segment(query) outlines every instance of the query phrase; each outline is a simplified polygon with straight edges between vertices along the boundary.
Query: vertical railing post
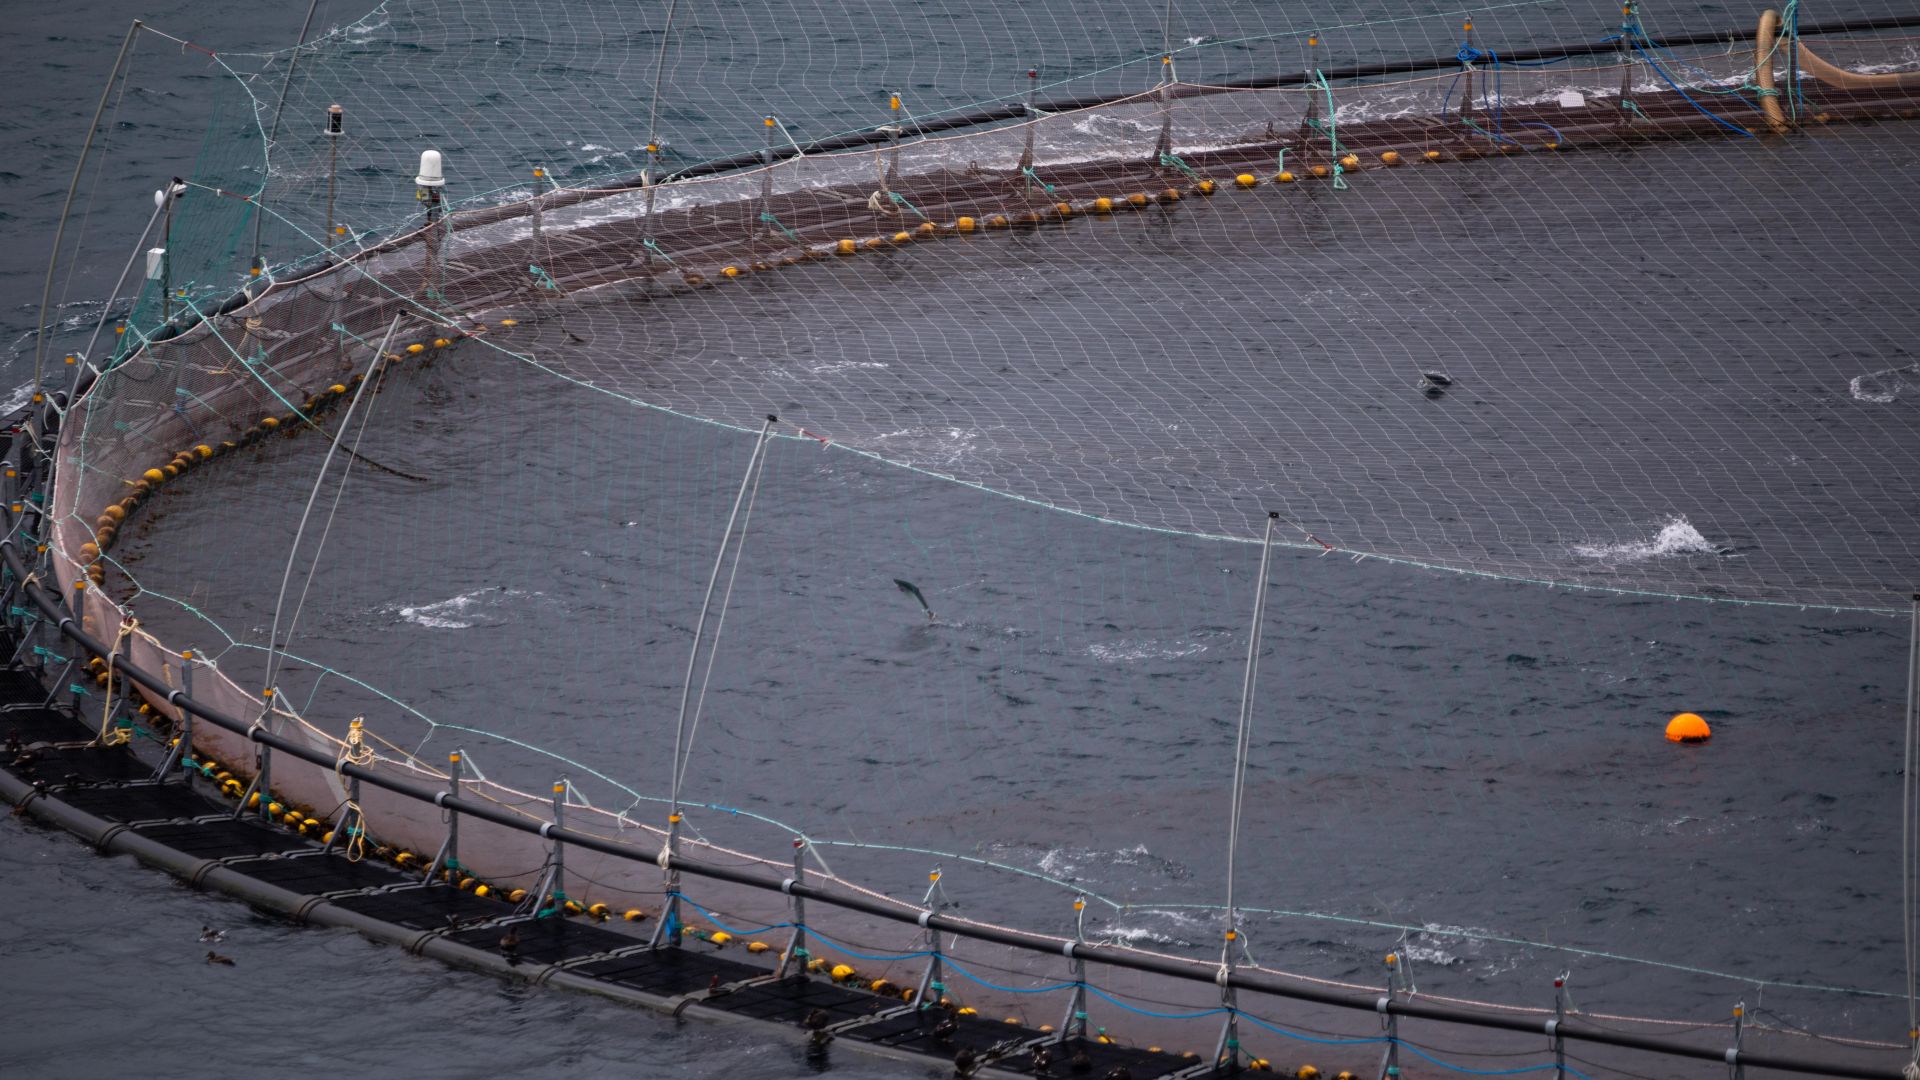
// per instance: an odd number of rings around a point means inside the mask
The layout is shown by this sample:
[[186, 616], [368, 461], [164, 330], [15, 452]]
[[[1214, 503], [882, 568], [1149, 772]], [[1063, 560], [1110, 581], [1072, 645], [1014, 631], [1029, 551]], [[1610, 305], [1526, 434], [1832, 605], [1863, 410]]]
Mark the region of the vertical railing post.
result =
[[[563, 840], [553, 836], [552, 865], [548, 895], [556, 908], [566, 901], [565, 882], [565, 849]], [[565, 828], [565, 812], [568, 783], [564, 777], [553, 784], [552, 815], [553, 825], [556, 830]]]
[[1728, 1054], [1730, 1066], [1730, 1080], [1745, 1080], [1744, 1064], [1739, 1060], [1743, 1045], [1743, 1034], [1745, 1010], [1744, 1001], [1736, 1003], [1733, 1012], [1733, 1045]]
[[[362, 786], [359, 776], [350, 776], [346, 805], [323, 843], [323, 851], [331, 851], [337, 842], [355, 860], [360, 846], [355, 842], [364, 829], [364, 820], [360, 805]], [[341, 760], [362, 766], [371, 760], [371, 752], [365, 750], [363, 717], [355, 717], [351, 722]]]
[[[1057, 1041], [1064, 1043], [1085, 1036], [1088, 1022], [1086, 991], [1086, 965], [1084, 959], [1075, 954], [1073, 958], [1073, 988], [1066, 1011], [1059, 1026]], [[1085, 944], [1084, 929], [1085, 896], [1081, 895], [1074, 899], [1075, 921], [1075, 944]]]
[[650, 946], [677, 946], [682, 936], [680, 932], [680, 873], [677, 863], [683, 816], [677, 804], [669, 815], [669, 826], [666, 844], [662, 852], [662, 864], [664, 872], [664, 903], [661, 917], [649, 942]]
[[793, 841], [793, 873], [782, 888], [790, 898], [790, 919], [793, 925], [787, 948], [782, 952], [775, 973], [777, 979], [786, 977], [792, 968], [804, 972], [809, 953], [806, 947], [804, 898], [793, 892], [791, 886], [805, 883], [804, 853], [807, 842], [804, 837], [795, 837]]
[[[458, 811], [443, 805], [447, 828], [446, 835], [426, 873], [429, 882], [444, 869], [449, 870], [449, 879], [454, 881], [450, 872], [459, 869], [458, 856]], [[463, 750], [456, 749], [449, 754], [448, 783], [446, 795], [452, 798], [460, 796], [463, 771]]]
[[1400, 1076], [1398, 1022], [1397, 1014], [1393, 1010], [1398, 980], [1398, 948], [1385, 955], [1387, 978], [1386, 993], [1377, 1000], [1376, 1007], [1381, 1016], [1386, 1043], [1377, 1080], [1392, 1080]]
[[915, 1005], [921, 1008], [931, 1007], [929, 1003], [929, 994], [933, 995], [931, 1005], [938, 1005], [945, 996], [946, 987], [943, 981], [943, 966], [938, 930], [931, 927], [930, 920], [934, 913], [933, 898], [940, 890], [941, 868], [935, 867], [929, 873], [929, 888], [923, 900], [924, 907], [919, 916], [919, 925], [927, 931], [927, 948], [929, 955], [929, 962], [920, 979], [915, 995]]
[[1566, 1080], [1565, 1038], [1560, 1029], [1566, 1017], [1566, 987], [1567, 973], [1563, 973], [1554, 980], [1555, 994], [1554, 1009], [1555, 1017], [1549, 1026], [1552, 1038], [1555, 1063], [1555, 1080]]
[[[271, 802], [272, 751], [269, 745], [255, 740], [255, 777], [248, 791], [243, 793], [240, 803], [233, 815], [237, 820], [248, 810], [249, 795], [257, 791], [262, 795], [258, 802], [259, 816], [271, 823], [273, 819], [268, 809]], [[255, 721], [250, 730], [257, 729], [272, 730], [268, 722], [272, 718], [274, 690], [270, 686], [262, 691], [264, 705], [260, 717]]]
[[1026, 74], [1026, 85], [1024, 99], [1025, 123], [1024, 146], [1020, 164], [1025, 198], [1030, 201], [1032, 197], [1035, 161], [1035, 143], [1037, 120], [1034, 98], [1038, 75], [1037, 68], [1029, 68]]
[[423, 299], [429, 301], [442, 299], [439, 283], [440, 268], [442, 261], [440, 226], [443, 208], [444, 169], [442, 156], [438, 151], [429, 149], [421, 153], [418, 173], [415, 178], [417, 199], [424, 204], [426, 227], [425, 243]]
[[776, 122], [775, 117], [768, 115], [763, 118], [764, 142], [762, 153], [763, 170], [762, 174], [760, 215], [752, 236], [756, 239], [770, 234], [772, 230], [772, 214], [771, 203], [773, 187], [773, 169]]
[[[184, 756], [191, 753], [193, 732], [193, 713], [187, 709], [175, 704], [180, 716], [176, 740], [156, 772], [155, 780], [163, 785], [178, 767]], [[192, 674], [195, 663], [195, 652], [189, 649], [181, 652], [180, 697], [192, 698]]]

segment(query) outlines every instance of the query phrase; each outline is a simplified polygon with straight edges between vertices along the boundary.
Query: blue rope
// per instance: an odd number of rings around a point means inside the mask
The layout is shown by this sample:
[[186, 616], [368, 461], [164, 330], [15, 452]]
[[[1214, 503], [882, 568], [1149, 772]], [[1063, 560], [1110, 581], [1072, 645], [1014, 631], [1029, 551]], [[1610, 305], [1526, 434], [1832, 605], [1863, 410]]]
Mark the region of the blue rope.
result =
[[698, 911], [722, 930], [735, 936], [751, 936], [771, 930], [793, 927], [792, 923], [777, 923], [750, 930], [738, 929], [729, 925], [713, 912], [682, 894], [675, 894], [686, 904]]
[[1086, 989], [1093, 994], [1126, 1011], [1153, 1018], [1180, 1020], [1196, 1019], [1228, 1012], [1226, 1008], [1215, 1008], [1200, 1012], [1190, 1013], [1164, 1013], [1138, 1008], [1108, 994], [1092, 984], [1086, 984]]
[[927, 957], [935, 955], [932, 951], [921, 951], [896, 955], [869, 955], [858, 952], [804, 924], [800, 928], [816, 939], [826, 942], [839, 952], [853, 958], [876, 962], [894, 962]]
[[1549, 1063], [1498, 1070], [1484, 1070], [1474, 1069], [1450, 1063], [1429, 1054], [1413, 1044], [1399, 1039], [1399, 1045], [1430, 1063], [1449, 1070], [1467, 1075], [1492, 1077], [1517, 1075], [1556, 1069], [1563, 1069], [1566, 1075], [1576, 1077], [1580, 1080], [1592, 1080], [1592, 1078], [1572, 1068]]
[[1245, 1012], [1240, 1012], [1239, 1017], [1275, 1034], [1291, 1039], [1314, 1044], [1334, 1046], [1361, 1045], [1381, 1043], [1394, 1041], [1384, 1036], [1345, 1039], [1316, 1037], [1298, 1033], [1271, 1024]]
[[1028, 994], [1043, 993], [1061, 989], [1071, 988], [1077, 984], [1071, 982], [1033, 988], [1016, 988], [998, 985], [974, 975], [948, 957], [943, 966], [954, 971], [978, 985], [997, 991], [1018, 994]]
[[1699, 112], [1731, 131], [1749, 138], [1755, 138], [1753, 134], [1745, 129], [1731, 123], [1702, 106], [1689, 95], [1671, 78], [1652, 56], [1642, 49], [1638, 41], [1630, 39], [1633, 48], [1666, 83]]

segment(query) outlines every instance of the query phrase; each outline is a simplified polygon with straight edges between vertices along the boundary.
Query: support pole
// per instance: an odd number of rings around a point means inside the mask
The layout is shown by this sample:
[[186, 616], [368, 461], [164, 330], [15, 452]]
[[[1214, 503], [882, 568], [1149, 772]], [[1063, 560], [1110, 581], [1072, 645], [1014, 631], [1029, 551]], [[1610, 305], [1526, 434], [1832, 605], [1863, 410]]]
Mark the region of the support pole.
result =
[[1730, 1052], [1730, 1069], [1729, 1080], [1745, 1080], [1744, 1064], [1738, 1059], [1743, 1046], [1743, 1034], [1745, 1010], [1744, 1001], [1737, 1003], [1733, 1011], [1733, 1024], [1734, 1044]]
[[[1073, 1039], [1085, 1037], [1088, 1021], [1086, 991], [1086, 967], [1084, 959], [1076, 955], [1073, 959], [1073, 988], [1066, 1012], [1059, 1026], [1059, 1034], [1054, 1041], [1063, 1043]], [[1076, 944], [1084, 944], [1085, 896], [1074, 898]]]
[[1034, 103], [1035, 91], [1038, 77], [1037, 68], [1029, 68], [1026, 74], [1027, 79], [1023, 104], [1026, 118], [1023, 151], [1020, 163], [1024, 195], [1030, 202], [1033, 190], [1033, 171], [1035, 163], [1035, 140], [1038, 116]]
[[441, 250], [442, 240], [439, 224], [442, 212], [442, 196], [439, 187], [423, 187], [421, 197], [426, 207], [425, 258], [423, 300], [435, 301], [442, 295], [439, 285], [441, 264], [443, 259]]
[[[551, 872], [549, 880], [548, 897], [553, 908], [560, 908], [567, 899], [565, 888], [565, 850], [564, 841], [554, 837], [551, 858]], [[564, 829], [566, 798], [568, 783], [564, 777], [553, 784], [552, 819], [556, 829]]]
[[772, 212], [771, 205], [773, 182], [774, 143], [776, 135], [777, 120], [769, 114], [763, 118], [764, 144], [761, 153], [763, 168], [759, 217], [752, 237], [756, 239], [772, 234], [771, 218]]
[[[795, 973], [804, 972], [809, 953], [805, 946], [805, 909], [803, 897], [789, 890], [790, 906], [790, 919], [793, 925], [787, 948], [782, 952], [774, 974], [776, 979], [784, 979], [791, 970], [797, 968]], [[793, 841], [793, 873], [790, 881], [797, 885], [805, 885], [804, 853], [807, 843], [804, 837], [795, 837]]]
[[1400, 1075], [1399, 1057], [1398, 1016], [1391, 1008], [1397, 993], [1398, 948], [1387, 954], [1384, 961], [1387, 973], [1386, 994], [1377, 1000], [1376, 1009], [1381, 1015], [1386, 1044], [1376, 1080], [1396, 1080]]
[[1619, 53], [1622, 70], [1619, 97], [1619, 123], [1623, 128], [1631, 121], [1632, 101], [1633, 36], [1639, 33], [1636, 0], [1628, 0], [1623, 6], [1623, 21], [1619, 35]]
[[1555, 1018], [1551, 1025], [1552, 1045], [1555, 1060], [1554, 1069], [1555, 1080], [1566, 1080], [1567, 1074], [1566, 1068], [1565, 1039], [1560, 1030], [1566, 1019], [1566, 982], [1568, 974], [1564, 973], [1554, 980], [1555, 997], [1554, 1006]]
[[1156, 142], [1152, 163], [1158, 169], [1166, 156], [1171, 154], [1172, 100], [1172, 87], [1175, 77], [1171, 45], [1171, 28], [1174, 12], [1174, 0], [1168, 0], [1163, 21], [1162, 68], [1159, 91], [1159, 99], [1162, 110], [1162, 122]]
[[[459, 815], [457, 810], [447, 809], [447, 832], [441, 848], [427, 874], [430, 880], [441, 868], [458, 868], [458, 841]], [[457, 801], [461, 794], [464, 766], [462, 750], [456, 749], [449, 754], [448, 782], [448, 794], [451, 799]]]
[[338, 146], [344, 131], [344, 111], [342, 105], [334, 104], [328, 107], [325, 131], [328, 136], [329, 154], [328, 179], [326, 207], [326, 243], [330, 248], [336, 245], [335, 207], [336, 195]]
[[[1474, 67], [1471, 59], [1463, 59], [1463, 91], [1459, 114], [1463, 124], [1470, 123], [1473, 110], [1474, 80]], [[1470, 20], [1463, 23], [1464, 44], [1462, 52], [1463, 56], [1469, 57], [1473, 56], [1473, 25]]]
[[929, 873], [929, 888], [923, 899], [923, 910], [918, 921], [927, 932], [927, 949], [930, 955], [928, 964], [921, 977], [915, 994], [914, 1005], [923, 1009], [938, 1005], [945, 997], [946, 988], [944, 981], [942, 958], [938, 930], [930, 926], [930, 918], [934, 913], [933, 898], [940, 890], [941, 868], [935, 867]]
[[[180, 709], [180, 725], [175, 743], [156, 772], [155, 781], [165, 784], [184, 756], [191, 753], [192, 745], [194, 713], [185, 709]], [[195, 653], [191, 650], [184, 650], [181, 654], [181, 696], [191, 699], [193, 695], [193, 669], [196, 663]]]
[[[256, 747], [256, 768], [253, 788], [263, 794], [271, 792], [272, 747], [266, 742], [257, 742]], [[267, 721], [272, 717], [274, 689], [269, 687], [263, 690], [263, 708], [260, 718], [255, 722], [256, 726], [265, 727], [270, 734], [274, 731]], [[261, 817], [271, 822], [271, 815], [267, 810], [271, 798], [262, 797], [258, 809]], [[244, 795], [234, 814], [236, 820], [247, 810], [247, 801]]]
[[900, 175], [899, 168], [900, 140], [905, 130], [901, 123], [903, 112], [903, 102], [900, 94], [896, 92], [889, 96], [889, 122], [885, 128], [889, 143], [888, 163], [883, 176], [883, 190], [890, 190], [890, 185], [897, 182]]
[[168, 182], [162, 201], [163, 219], [160, 266], [160, 289], [162, 305], [162, 323], [172, 322], [172, 288], [171, 267], [172, 245], [171, 231], [174, 214], [173, 208], [177, 197], [175, 191], [184, 191], [184, 185], [177, 176]]
[[53, 323], [49, 318], [52, 301], [53, 286], [65, 229], [101, 118], [143, 22], [136, 18], [129, 26], [90, 124], [65, 199], [50, 252], [36, 328], [33, 385], [37, 392], [42, 384], [47, 335]]

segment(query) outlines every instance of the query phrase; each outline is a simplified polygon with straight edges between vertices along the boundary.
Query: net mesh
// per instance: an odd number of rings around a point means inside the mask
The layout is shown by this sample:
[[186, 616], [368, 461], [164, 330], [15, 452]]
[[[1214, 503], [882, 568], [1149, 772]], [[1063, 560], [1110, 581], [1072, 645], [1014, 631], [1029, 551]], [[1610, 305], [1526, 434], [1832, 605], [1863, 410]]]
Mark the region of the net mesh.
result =
[[[1449, 54], [1456, 20], [1391, 21], [1333, 30], [1258, 25], [1207, 26], [1164, 65], [1152, 25], [1117, 24], [1047, 66], [1091, 74], [1012, 80], [1015, 89], [984, 100], [972, 60], [947, 65], [936, 43], [986, 32], [997, 44], [967, 55], [1018, 56], [1035, 26], [946, 27], [904, 37], [862, 33], [850, 12], [843, 53], [807, 59], [810, 71], [851, 68], [867, 90], [841, 97], [778, 74], [749, 91], [713, 73], [780, 44], [777, 21], [580, 6], [567, 20], [513, 18], [467, 5], [389, 4], [293, 53], [215, 61], [225, 69], [206, 148], [167, 231], [168, 263], [123, 318], [106, 370], [64, 428], [53, 501], [55, 575], [76, 594], [94, 634], [111, 638], [138, 597], [144, 618], [152, 600], [200, 615], [193, 598], [144, 590], [142, 569], [115, 556], [122, 530], [151, 528], [142, 510], [174, 476], [220, 461], [267, 457], [270, 439], [303, 433], [355, 446], [347, 425], [331, 423], [369, 378], [383, 388], [443, 356], [481, 356], [627, 405], [752, 431], [753, 416], [779, 414], [779, 455], [818, 445], [1104, 522], [1193, 537], [1249, 541], [1276, 510], [1284, 543], [1447, 570], [1642, 593], [1874, 610], [1889, 609], [1920, 566], [1911, 521], [1916, 460], [1905, 282], [1914, 264], [1912, 237], [1865, 208], [1905, 205], [1895, 178], [1916, 164], [1915, 87], [1841, 88], [1805, 80], [1783, 95], [1794, 122], [1883, 121], [1869, 137], [1851, 131], [1768, 143], [1753, 44], [1661, 50], [1630, 32], [1616, 54], [1508, 64], [1477, 51], [1463, 70], [1334, 82], [1316, 75], [1337, 39], [1357, 57]], [[535, 754], [529, 743], [428, 714], [322, 663], [293, 657], [264, 701], [266, 619], [211, 617], [219, 666], [184, 660], [186, 643], [131, 630], [130, 657], [177, 686], [333, 754], [345, 754], [342, 718], [365, 713], [381, 739], [375, 766], [425, 784], [447, 780], [426, 733], [448, 728]], [[661, 844], [661, 794], [624, 788], [609, 765], [586, 801], [567, 796], [567, 824], [648, 852]], [[787, 870], [768, 856], [805, 825], [724, 802], [716, 781], [696, 858]], [[549, 859], [538, 837], [476, 822], [464, 825], [461, 862], [492, 884], [534, 890]], [[902, 899], [934, 846], [849, 844], [858, 873], [813, 869], [837, 889]], [[437, 813], [365, 789], [356, 801], [380, 845], [430, 853], [444, 838]], [[613, 906], [659, 904], [661, 876], [644, 863], [570, 853], [568, 872]], [[350, 786], [336, 770], [278, 765], [271, 799], [340, 824]], [[1909, 72], [1920, 59], [1915, 40], [1893, 36], [1819, 39], [1821, 56], [1855, 71]], [[714, 924], [778, 925], [783, 907], [763, 896], [719, 887], [699, 897]], [[1074, 107], [1014, 111], [995, 124], [921, 135], [919, 125], [981, 107], [1004, 107], [1031, 84]], [[413, 155], [424, 142], [446, 148], [449, 189], [424, 217], [411, 192]], [[972, 956], [985, 980], [1061, 978], [1061, 964], [980, 948]], [[915, 938], [898, 928], [855, 926], [844, 955], [911, 955]], [[552, 799], [470, 776], [474, 796], [547, 821]], [[255, 766], [245, 738], [200, 727], [199, 753], [244, 772]], [[1234, 90], [1274, 54], [1310, 73], [1291, 85]], [[725, 490], [739, 454], [695, 455], [692, 486]], [[1206, 995], [1131, 985], [1127, 1000], [1207, 1010]], [[865, 146], [789, 154], [826, 136], [895, 122]], [[333, 139], [305, 124], [340, 102], [348, 134]], [[1788, 84], [1785, 56], [1761, 50], [1775, 84]], [[672, 72], [657, 111], [639, 86]], [[1611, 168], [1567, 164], [1633, 147]], [[1803, 208], [1756, 221], [1750, 206]], [[1713, 135], [1680, 151], [1654, 140]]]

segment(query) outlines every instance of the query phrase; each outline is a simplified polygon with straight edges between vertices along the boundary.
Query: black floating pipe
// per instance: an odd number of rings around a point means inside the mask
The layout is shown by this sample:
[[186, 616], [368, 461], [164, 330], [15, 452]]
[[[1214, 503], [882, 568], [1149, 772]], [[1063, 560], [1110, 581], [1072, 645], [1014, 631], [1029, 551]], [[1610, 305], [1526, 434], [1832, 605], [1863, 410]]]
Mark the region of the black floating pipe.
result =
[[[694, 876], [790, 895], [882, 919], [1046, 955], [1057, 955], [1207, 985], [1224, 985], [1272, 996], [1365, 1012], [1396, 1015], [1515, 1033], [1557, 1035], [1566, 1039], [1698, 1060], [1854, 1080], [1903, 1080], [1901, 1069], [1857, 1066], [1775, 1054], [1716, 1049], [1588, 1025], [1576, 1019], [1549, 1021], [1488, 1014], [1437, 1003], [1358, 994], [1293, 983], [1262, 972], [1236, 969], [1223, 973], [1219, 966], [1097, 945], [1062, 941], [1042, 935], [959, 920], [930, 911], [910, 911], [863, 896], [841, 896], [792, 879], [778, 880], [741, 869], [672, 857], [662, 864], [661, 854], [524, 817], [491, 802], [462, 798], [443, 788], [427, 788], [353, 763], [220, 712], [185, 695], [81, 628], [57, 594], [30, 577], [10, 530], [0, 546], [5, 567], [65, 637], [171, 705], [280, 753], [354, 778], [409, 799], [573, 846], [638, 863], [663, 865]], [[28, 432], [16, 438], [7, 460], [18, 464]], [[10, 497], [3, 503], [8, 524], [14, 524]]]

